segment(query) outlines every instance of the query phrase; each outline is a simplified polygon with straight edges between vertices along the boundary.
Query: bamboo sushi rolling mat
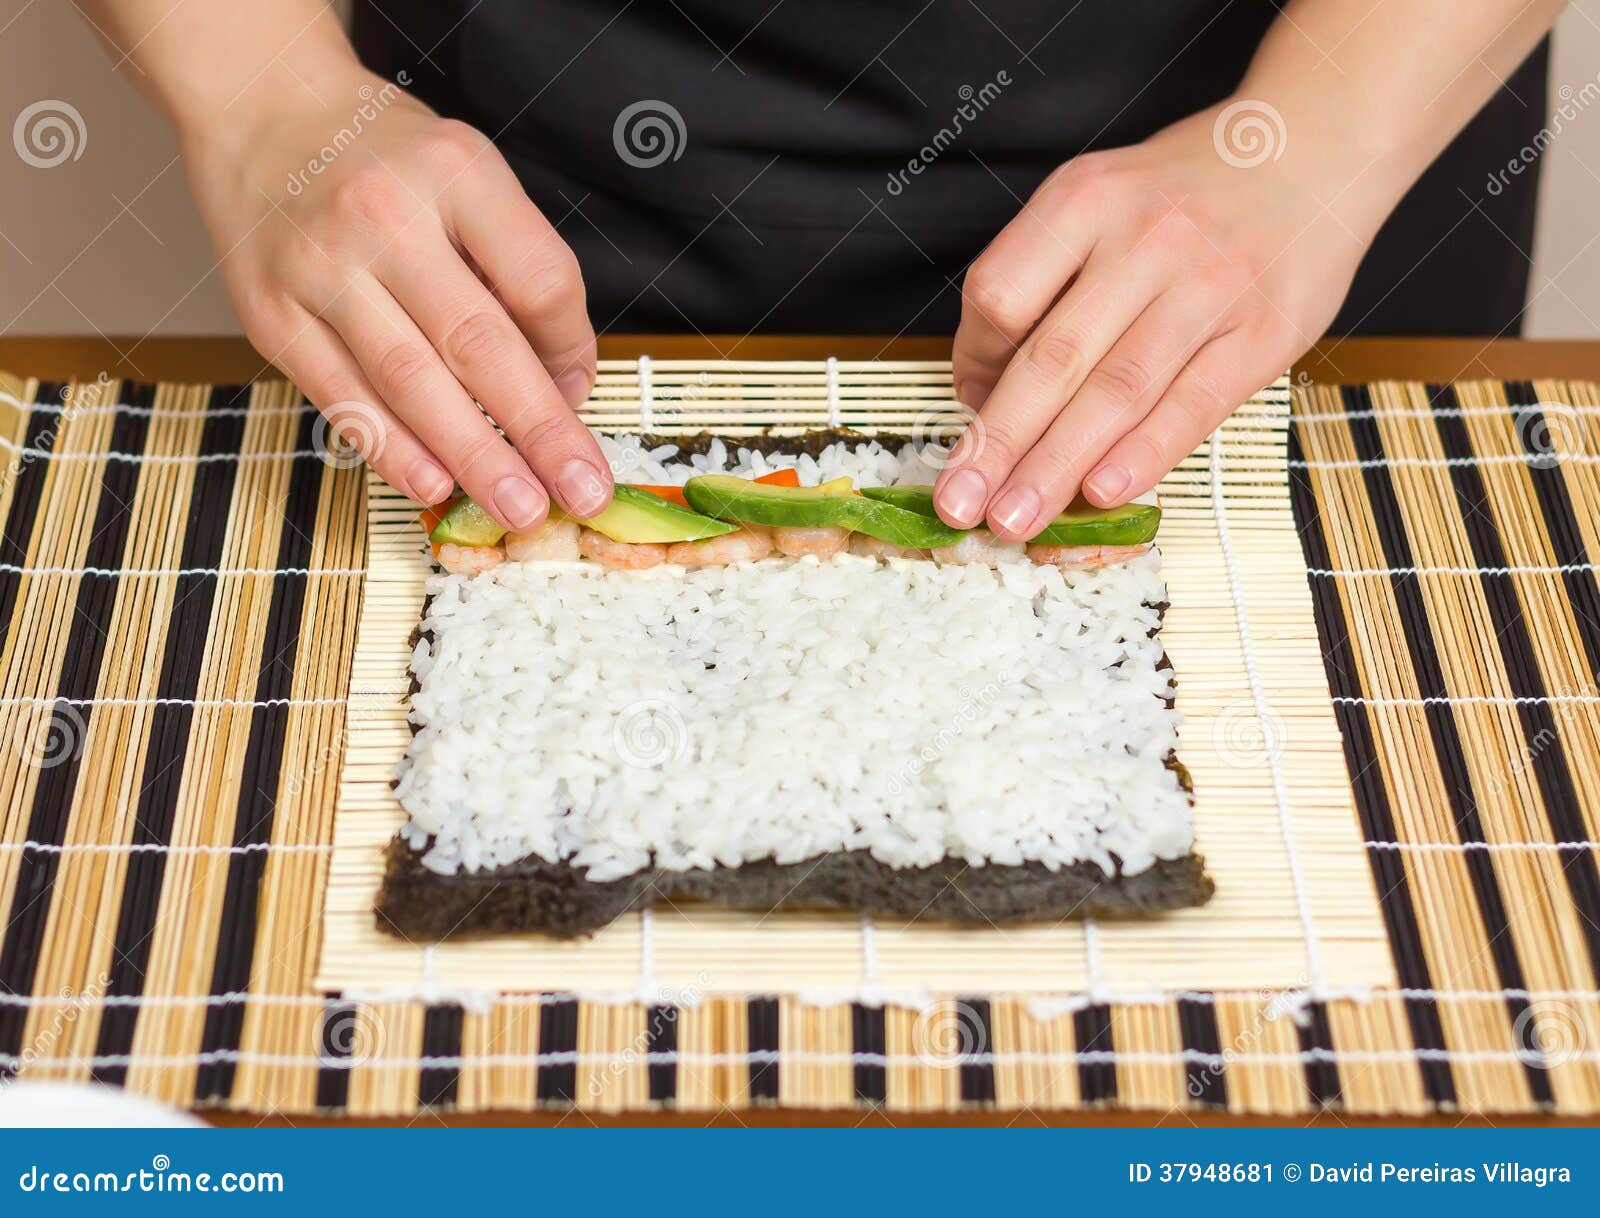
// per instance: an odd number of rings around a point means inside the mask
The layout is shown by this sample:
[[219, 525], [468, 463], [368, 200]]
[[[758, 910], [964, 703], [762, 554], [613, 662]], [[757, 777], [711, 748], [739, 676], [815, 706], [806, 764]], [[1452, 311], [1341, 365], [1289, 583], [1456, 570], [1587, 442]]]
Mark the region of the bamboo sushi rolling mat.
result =
[[[894, 1112], [1099, 1105], [1290, 1114], [1331, 1106], [1355, 1113], [1600, 1111], [1600, 386], [1565, 381], [1299, 389], [1283, 455], [1282, 390], [1265, 392], [1163, 487], [1172, 609], [1165, 632], [1188, 717], [1179, 754], [1196, 772], [1200, 844], [1220, 890], [1213, 906], [1156, 923], [978, 932], [985, 953], [963, 952], [960, 932], [785, 918], [766, 988], [722, 993], [719, 958], [697, 963], [692, 928], [623, 926], [629, 979], [608, 959], [607, 935], [585, 947], [596, 967], [575, 974], [570, 960], [533, 961], [548, 988], [486, 997], [456, 947], [383, 946], [404, 955], [400, 971], [341, 953], [350, 888], [380, 842], [342, 842], [335, 850], [334, 805], [388, 776], [364, 773], [349, 752], [395, 726], [392, 687], [364, 684], [357, 635], [402, 611], [386, 601], [381, 528], [371, 535], [362, 471], [320, 445], [321, 429], [288, 385], [246, 388], [0, 380], [0, 1072], [109, 1081], [185, 1105], [409, 1115], [428, 1108], [882, 1106]], [[592, 422], [733, 429], [744, 413], [790, 423], [902, 426], [949, 396], [945, 365], [791, 364], [762, 366], [736, 394], [726, 366], [605, 364]], [[788, 974], [829, 968], [836, 935], [853, 950], [854, 999], [793, 991]], [[538, 950], [524, 941], [485, 959], [503, 986]], [[965, 974], [975, 984], [916, 1005], [917, 978]], [[712, 952], [738, 940], [732, 915], [707, 915]], [[373, 521], [403, 516], [380, 492], [372, 497]], [[326, 988], [332, 970], [369, 981]]]

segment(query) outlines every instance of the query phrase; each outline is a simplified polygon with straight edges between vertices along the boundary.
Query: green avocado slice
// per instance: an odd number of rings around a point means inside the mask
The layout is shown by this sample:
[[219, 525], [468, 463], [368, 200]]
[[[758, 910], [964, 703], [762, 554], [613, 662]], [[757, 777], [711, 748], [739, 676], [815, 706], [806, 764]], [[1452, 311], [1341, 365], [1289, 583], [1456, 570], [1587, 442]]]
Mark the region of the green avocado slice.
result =
[[705, 475], [689, 479], [685, 487], [685, 498], [696, 510], [724, 519], [772, 527], [840, 527], [910, 548], [928, 548], [955, 544], [966, 532], [951, 528], [933, 516], [910, 511], [899, 506], [855, 495], [849, 478], [840, 478], [816, 487], [786, 487], [761, 484], [726, 475]]
[[[1157, 534], [1162, 510], [1155, 504], [1132, 503], [1109, 509], [1097, 508], [1081, 502], [1074, 502], [1030, 541], [1042, 544], [1072, 546], [1121, 546], [1150, 542]], [[932, 487], [925, 485], [902, 485], [898, 486], [863, 488], [861, 493], [869, 498], [928, 516], [935, 516]]]
[[[574, 520], [618, 542], [634, 544], [698, 540], [732, 532], [737, 527], [692, 511], [637, 487], [617, 483], [609, 506], [593, 518], [576, 518], [551, 505], [551, 518]], [[430, 533], [431, 542], [489, 547], [498, 544], [508, 531], [468, 497], [455, 503]]]
[[498, 544], [508, 530], [468, 497], [463, 497], [451, 505], [429, 534], [430, 541], [436, 544], [451, 544], [467, 546], [493, 546]]

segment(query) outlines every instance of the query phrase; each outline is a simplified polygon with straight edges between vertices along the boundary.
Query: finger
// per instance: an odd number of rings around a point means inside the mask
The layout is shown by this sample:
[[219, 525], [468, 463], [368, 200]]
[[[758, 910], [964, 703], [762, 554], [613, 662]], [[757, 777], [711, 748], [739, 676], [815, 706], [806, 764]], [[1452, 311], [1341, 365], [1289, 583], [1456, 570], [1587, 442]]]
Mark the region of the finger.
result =
[[609, 467], [592, 435], [568, 405], [516, 325], [440, 232], [430, 232], [400, 246], [373, 269], [441, 355], [447, 367], [501, 427], [541, 481], [570, 513], [580, 517], [596, 516], [610, 501], [612, 481]]
[[450, 191], [447, 221], [485, 277], [491, 289], [524, 334], [568, 405], [575, 408], [586, 399], [594, 384], [596, 365], [596, 337], [589, 318], [581, 273], [575, 256], [547, 219], [529, 199], [509, 167], [496, 154], [482, 156], [483, 170], [463, 175]]
[[270, 360], [287, 374], [328, 421], [328, 430], [342, 451], [357, 451], [389, 484], [416, 501], [430, 505], [448, 498], [455, 481], [415, 434], [387, 408], [342, 340], [326, 323], [306, 312], [299, 319], [295, 332], [279, 345], [263, 344], [276, 351]]
[[963, 280], [961, 317], [952, 350], [952, 372], [959, 399], [974, 409], [980, 408], [1023, 341], [1086, 262], [1093, 241], [1088, 213], [1059, 201], [1048, 180], [972, 264]]
[[1202, 344], [1216, 331], [1216, 303], [1209, 293], [1179, 290], [1163, 294], [1149, 305], [1085, 378], [1082, 386], [1013, 471], [994, 499], [987, 513], [990, 530], [1009, 540], [1026, 540], [1034, 536], [1077, 495], [1083, 479], [1115, 442], [1143, 418]]
[[971, 527], [983, 519], [995, 493], [1081, 385], [1084, 379], [1159, 290], [1160, 267], [1153, 259], [1131, 262], [1119, 259], [1096, 266], [1093, 261], [1021, 345], [978, 416], [958, 442], [936, 484], [935, 505], [942, 519], [957, 527]]
[[548, 496], [517, 451], [499, 435], [406, 312], [380, 283], [366, 277], [353, 283], [331, 304], [326, 317], [354, 354], [383, 401], [443, 463], [470, 497], [509, 529], [526, 530], [542, 522], [548, 511]]
[[1194, 355], [1142, 422], [1115, 444], [1089, 475], [1084, 492], [1089, 501], [1104, 507], [1118, 506], [1151, 489], [1175, 466], [1191, 453], [1237, 406], [1277, 374], [1263, 367], [1278, 368], [1280, 364], [1261, 361], [1264, 345], [1240, 328], [1211, 340]]

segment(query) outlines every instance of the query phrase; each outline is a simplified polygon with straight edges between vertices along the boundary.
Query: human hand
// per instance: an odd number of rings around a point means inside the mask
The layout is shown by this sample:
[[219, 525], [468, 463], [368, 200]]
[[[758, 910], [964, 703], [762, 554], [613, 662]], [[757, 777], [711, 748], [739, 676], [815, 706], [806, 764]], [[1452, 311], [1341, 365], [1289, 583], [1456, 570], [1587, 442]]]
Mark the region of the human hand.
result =
[[356, 448], [390, 484], [425, 504], [447, 498], [454, 482], [510, 529], [527, 529], [546, 517], [550, 495], [575, 516], [593, 516], [609, 502], [613, 478], [595, 441], [573, 412], [594, 385], [596, 344], [577, 261], [487, 138], [464, 124], [443, 120], [391, 83], [354, 69], [346, 78], [317, 84], [326, 102], [299, 105], [277, 94], [258, 117], [230, 113], [228, 121], [180, 130], [189, 176], [236, 311], [253, 345], [298, 384], [344, 442]]
[[1078, 157], [1052, 174], [968, 270], [952, 362], [957, 397], [979, 412], [936, 482], [939, 515], [958, 528], [986, 521], [1001, 538], [1030, 538], [1079, 493], [1099, 507], [1118, 506], [1151, 488], [1248, 396], [1280, 374], [1330, 323], [1392, 198], [1335, 206], [1348, 184], [1314, 146], [1287, 159], [1269, 107], [1255, 111], [1260, 126], [1249, 128], [1249, 111], [1218, 106], [1166, 129], [1140, 145]]

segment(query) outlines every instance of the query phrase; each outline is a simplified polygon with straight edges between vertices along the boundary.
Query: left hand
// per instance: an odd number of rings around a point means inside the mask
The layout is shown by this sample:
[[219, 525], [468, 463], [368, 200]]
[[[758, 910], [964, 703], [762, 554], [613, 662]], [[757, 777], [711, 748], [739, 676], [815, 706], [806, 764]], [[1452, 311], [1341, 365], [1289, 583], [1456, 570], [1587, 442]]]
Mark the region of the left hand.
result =
[[[1220, 105], [1168, 128], [1140, 145], [1078, 157], [1052, 173], [967, 272], [952, 362], [956, 394], [979, 413], [938, 478], [935, 503], [942, 518], [960, 528], [986, 522], [1003, 539], [1029, 539], [1078, 494], [1101, 507], [1120, 505], [1151, 488], [1255, 391], [1281, 374], [1331, 322], [1385, 209], [1335, 205], [1347, 189], [1358, 196], [1365, 184], [1337, 179], [1333, 151], [1307, 147], [1288, 158], [1273, 111], [1254, 130], [1219, 122]], [[1263, 153], [1250, 137], [1280, 142]]]

